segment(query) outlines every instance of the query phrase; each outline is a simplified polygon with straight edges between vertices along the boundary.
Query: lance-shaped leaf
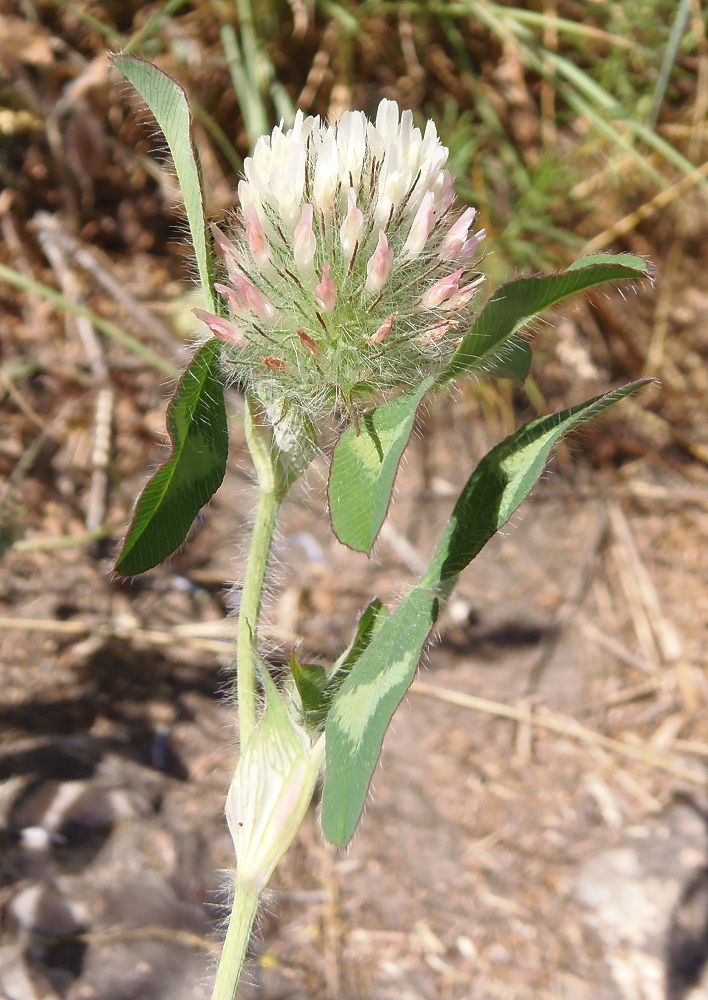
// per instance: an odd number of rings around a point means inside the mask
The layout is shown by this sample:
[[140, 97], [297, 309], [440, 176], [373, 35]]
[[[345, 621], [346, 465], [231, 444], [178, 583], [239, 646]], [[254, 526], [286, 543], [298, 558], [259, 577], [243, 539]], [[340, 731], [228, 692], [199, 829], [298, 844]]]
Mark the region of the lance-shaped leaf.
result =
[[167, 427], [170, 440], [170, 456], [148, 482], [138, 499], [115, 569], [121, 575], [135, 575], [157, 565], [182, 544], [199, 509], [211, 498], [223, 480], [228, 450], [227, 420], [218, 360], [218, 343], [213, 339], [201, 348], [185, 371], [168, 406]]
[[648, 265], [642, 258], [631, 255], [596, 254], [576, 261], [564, 272], [549, 275], [517, 278], [501, 285], [486, 304], [437, 381], [439, 385], [443, 385], [467, 371], [485, 364], [504, 366], [504, 344], [540, 313], [568, 297], [606, 282], [636, 280], [649, 277]]
[[193, 142], [191, 112], [184, 89], [172, 78], [149, 62], [130, 56], [119, 56], [113, 58], [114, 64], [126, 77], [148, 106], [164, 135], [173, 159], [183, 197], [201, 282], [209, 311], [215, 311], [215, 298], [213, 286], [213, 266], [210, 234], [207, 225], [202, 174], [198, 154]]
[[342, 685], [328, 714], [325, 729], [326, 763], [322, 803], [322, 825], [325, 836], [333, 844], [344, 846], [352, 836], [362, 810], [369, 783], [380, 752], [384, 734], [391, 718], [413, 678], [423, 645], [438, 616], [439, 601], [434, 592], [416, 587], [379, 626], [372, 641], [359, 659]]
[[532, 358], [531, 347], [523, 339], [511, 339], [505, 343], [503, 350], [499, 352], [492, 363], [486, 368], [487, 373], [495, 377], [517, 381], [524, 382], [529, 374]]
[[603, 396], [597, 397], [565, 411], [535, 420], [504, 440], [482, 459], [464, 488], [429, 567], [418, 586], [383, 621], [342, 686], [326, 719], [326, 768], [322, 802], [322, 824], [326, 838], [336, 845], [344, 845], [351, 838], [363, 807], [369, 783], [380, 752], [384, 734], [394, 712], [414, 676], [423, 645], [458, 576], [492, 536], [510, 518], [540, 476], [554, 444], [568, 432], [650, 381], [644, 380]]
[[428, 378], [423, 381], [414, 392], [404, 394], [372, 411], [359, 420], [358, 427], [350, 427], [342, 435], [336, 445], [331, 465], [328, 493], [333, 530], [341, 542], [355, 550], [369, 553], [380, 530], [388, 510], [396, 474], [401, 457], [410, 437], [417, 409], [426, 391], [432, 386], [433, 378]]

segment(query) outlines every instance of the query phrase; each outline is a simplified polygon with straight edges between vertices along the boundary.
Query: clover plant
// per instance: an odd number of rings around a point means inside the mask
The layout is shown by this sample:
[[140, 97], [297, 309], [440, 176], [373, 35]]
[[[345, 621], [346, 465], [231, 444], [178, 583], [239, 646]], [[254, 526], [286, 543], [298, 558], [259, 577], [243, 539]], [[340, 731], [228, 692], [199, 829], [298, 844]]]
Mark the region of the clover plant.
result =
[[186, 94], [174, 81], [149, 63], [120, 55], [114, 62], [144, 99], [166, 137], [182, 189], [206, 308], [194, 310], [205, 335], [167, 407], [170, 454], [141, 492], [116, 565], [118, 574], [138, 575], [165, 559], [183, 542], [194, 517], [220, 486], [228, 456], [224, 385], [235, 384], [245, 396], [245, 431], [258, 485], [257, 507], [238, 613], [235, 665], [239, 755], [226, 800], [226, 817], [236, 851], [233, 906], [214, 989], [215, 1000], [235, 997], [259, 900], [275, 869], [294, 839], [323, 772], [321, 819], [324, 836], [334, 845], [346, 845], [356, 829], [387, 726], [416, 671], [421, 651], [462, 570], [516, 510], [540, 476], [554, 444], [570, 431], [645, 384], [638, 382], [529, 423], [494, 447], [470, 474], [424, 575], [392, 610], [373, 600], [363, 611], [350, 645], [327, 670], [300, 664], [293, 653], [290, 683], [278, 689], [258, 649], [258, 628], [271, 544], [283, 498], [336, 433], [329, 459], [328, 506], [333, 531], [342, 544], [369, 554], [386, 517], [398, 467], [421, 403], [475, 371], [524, 380], [531, 354], [521, 332], [534, 316], [572, 294], [612, 281], [630, 282], [648, 277], [647, 263], [637, 256], [601, 254], [581, 259], [559, 274], [515, 278], [487, 295], [479, 265], [485, 230], [475, 228], [475, 209], [457, 207], [445, 149], [431, 120], [422, 133], [394, 101], [381, 100], [374, 122], [353, 110], [331, 124], [298, 112], [290, 129], [280, 126], [258, 140], [239, 186], [239, 210], [221, 229], [208, 225]]

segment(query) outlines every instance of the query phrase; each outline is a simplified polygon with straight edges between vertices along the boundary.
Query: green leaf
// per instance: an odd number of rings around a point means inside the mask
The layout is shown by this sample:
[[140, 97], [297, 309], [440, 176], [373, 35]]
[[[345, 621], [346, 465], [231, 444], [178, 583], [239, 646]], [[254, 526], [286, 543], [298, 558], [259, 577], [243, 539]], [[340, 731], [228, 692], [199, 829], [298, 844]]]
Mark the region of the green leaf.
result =
[[318, 665], [300, 664], [294, 651], [291, 652], [289, 664], [300, 698], [305, 715], [311, 717], [313, 713], [319, 713], [323, 709], [325, 702], [325, 693], [327, 686], [327, 673], [325, 669]]
[[330, 691], [336, 691], [369, 644], [377, 628], [388, 615], [387, 609], [379, 599], [375, 598], [371, 601], [362, 614], [359, 620], [354, 638], [347, 648], [334, 663], [328, 672], [329, 684]]
[[344, 682], [328, 714], [325, 728], [326, 764], [322, 803], [322, 825], [325, 836], [333, 844], [344, 846], [352, 836], [362, 810], [370, 780], [379, 755], [385, 731], [395, 710], [413, 679], [423, 645], [437, 618], [439, 602], [433, 591], [416, 588], [402, 600], [391, 615], [386, 618]]
[[334, 699], [352, 669], [370, 642], [377, 628], [389, 613], [379, 599], [373, 599], [361, 615], [354, 638], [349, 646], [326, 672], [318, 667], [300, 666], [292, 653], [290, 665], [305, 713], [305, 722], [311, 730], [317, 731], [322, 729]]
[[326, 767], [322, 803], [322, 825], [326, 838], [336, 845], [345, 845], [351, 838], [363, 807], [369, 783], [380, 752], [384, 734], [394, 712], [414, 676], [423, 645], [459, 575], [492, 536], [511, 517], [540, 476], [554, 444], [567, 433], [650, 381], [644, 380], [603, 396], [597, 397], [565, 411], [533, 421], [496, 446], [477, 466], [462, 492], [429, 567], [419, 584], [382, 623], [343, 684], [326, 719]]
[[418, 406], [433, 382], [429, 377], [414, 392], [403, 394], [390, 402], [383, 404], [360, 419], [358, 427], [350, 427], [342, 434], [335, 448], [331, 466], [328, 492], [330, 512], [333, 530], [340, 541], [354, 550], [369, 553], [386, 516], [400, 459], [409, 440]]
[[219, 364], [219, 343], [214, 338], [199, 350], [185, 371], [168, 406], [167, 428], [170, 439], [170, 456], [151, 478], [140, 495], [115, 568], [121, 575], [134, 575], [156, 566], [182, 544], [198, 511], [214, 494], [223, 480], [228, 450], [227, 420]]
[[488, 369], [488, 373], [494, 377], [524, 382], [529, 374], [532, 358], [531, 347], [522, 339], [512, 339], [507, 341], [503, 348], [495, 358], [492, 367]]
[[213, 267], [211, 241], [206, 219], [203, 181], [198, 153], [193, 143], [192, 128], [192, 117], [185, 91], [175, 80], [152, 64], [136, 57], [119, 55], [113, 58], [114, 64], [126, 77], [148, 106], [164, 135], [171, 153], [182, 192], [200, 277], [208, 309], [213, 312], [217, 309], [213, 284]]
[[650, 383], [652, 379], [644, 379], [610, 393], [595, 397], [571, 408], [532, 421], [500, 443], [483, 458], [468, 480], [456, 504], [449, 522], [428, 569], [420, 582], [422, 586], [436, 588], [441, 598], [447, 599], [460, 573], [475, 557], [491, 537], [512, 515], [529, 493], [542, 473], [552, 448], [560, 439], [610, 406]]
[[[642, 278], [649, 277], [650, 273], [646, 260], [638, 255], [598, 253], [577, 259], [567, 267], [566, 272], [574, 271], [593, 266], [602, 265], [613, 266], [619, 264], [623, 267], [630, 267], [635, 273], [633, 278]], [[617, 279], [611, 278], [609, 280]]]
[[443, 385], [467, 371], [491, 361], [493, 367], [504, 363], [504, 344], [536, 316], [569, 296], [607, 282], [643, 279], [649, 276], [648, 265], [642, 258], [627, 254], [621, 255], [597, 254], [574, 262], [566, 271], [550, 275], [516, 278], [500, 286], [486, 304], [437, 381], [439, 385]]

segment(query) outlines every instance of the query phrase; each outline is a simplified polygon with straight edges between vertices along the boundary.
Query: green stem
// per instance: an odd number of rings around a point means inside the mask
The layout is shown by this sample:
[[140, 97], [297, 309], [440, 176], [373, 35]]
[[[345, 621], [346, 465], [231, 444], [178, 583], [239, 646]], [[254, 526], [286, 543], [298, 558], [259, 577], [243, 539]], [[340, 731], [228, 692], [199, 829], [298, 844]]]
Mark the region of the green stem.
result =
[[237, 701], [239, 724], [239, 741], [241, 748], [245, 746], [256, 724], [257, 631], [266, 573], [278, 514], [283, 498], [282, 491], [260, 487], [255, 521], [242, 589], [238, 621], [236, 655], [237, 687]]
[[[236, 688], [240, 749], [242, 754], [257, 725], [257, 693], [256, 682], [260, 667], [257, 654], [257, 634], [267, 568], [280, 507], [292, 480], [282, 470], [278, 453], [274, 448], [271, 428], [261, 422], [260, 406], [248, 393], [246, 399], [245, 424], [246, 438], [259, 484], [258, 503], [241, 593], [236, 642]], [[236, 891], [213, 994], [212, 1000], [235, 1000], [247, 948], [261, 893], [251, 885], [240, 881], [237, 874]]]
[[[240, 747], [242, 752], [256, 726], [257, 718], [256, 678], [258, 669], [256, 648], [257, 632], [266, 573], [278, 514], [285, 492], [261, 485], [259, 489], [258, 505], [242, 589], [236, 639], [237, 702]], [[236, 889], [215, 983], [212, 1000], [235, 1000], [247, 949], [256, 915], [261, 893], [248, 884], [243, 883], [237, 878]]]
[[211, 1000], [235, 1000], [241, 974], [259, 903], [261, 893], [250, 886], [241, 884], [237, 880], [236, 891]]

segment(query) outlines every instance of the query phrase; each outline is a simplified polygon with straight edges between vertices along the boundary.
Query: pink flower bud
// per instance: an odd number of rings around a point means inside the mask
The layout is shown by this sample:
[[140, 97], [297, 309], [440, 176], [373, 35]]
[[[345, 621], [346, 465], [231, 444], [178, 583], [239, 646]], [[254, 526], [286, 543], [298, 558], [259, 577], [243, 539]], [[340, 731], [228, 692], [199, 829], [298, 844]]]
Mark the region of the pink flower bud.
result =
[[486, 229], [481, 229], [472, 237], [465, 242], [458, 256], [458, 260], [463, 263], [467, 263], [474, 258], [480, 245], [486, 237]]
[[313, 206], [307, 202], [302, 208], [300, 219], [295, 228], [293, 238], [293, 245], [294, 259], [297, 266], [302, 272], [311, 272], [314, 267], [314, 259], [316, 248], [316, 240], [312, 224], [313, 218]]
[[432, 192], [427, 192], [423, 198], [413, 221], [410, 231], [403, 248], [403, 259], [407, 261], [417, 259], [424, 247], [435, 225], [435, 200]]
[[234, 270], [230, 275], [243, 306], [260, 318], [271, 323], [276, 317], [276, 311], [259, 290], [254, 287], [245, 277]]
[[232, 312], [241, 312], [243, 307], [241, 301], [233, 288], [222, 283], [217, 282], [213, 285], [215, 290], [226, 298]]
[[210, 228], [214, 240], [215, 248], [220, 257], [230, 266], [234, 264], [236, 260], [236, 249], [216, 224], [211, 224]]
[[440, 246], [439, 257], [444, 260], [456, 260], [465, 243], [469, 229], [474, 221], [477, 211], [473, 208], [468, 208], [452, 226], [443, 239]]
[[322, 279], [314, 288], [315, 297], [318, 303], [325, 312], [329, 314], [333, 311], [335, 305], [337, 290], [336, 285], [333, 279], [329, 277], [330, 263], [324, 263], [322, 269]]
[[394, 255], [388, 245], [388, 241], [384, 230], [379, 231], [377, 248], [367, 263], [367, 277], [365, 286], [368, 291], [376, 293], [380, 292], [384, 285], [392, 266]]
[[269, 245], [256, 210], [253, 205], [248, 204], [244, 206], [245, 234], [256, 267], [263, 268], [268, 264], [271, 255]]
[[450, 320], [439, 324], [425, 331], [421, 335], [421, 340], [426, 347], [432, 347], [444, 337], [453, 329], [458, 325], [456, 321]]
[[381, 344], [387, 339], [398, 316], [398, 311], [385, 319], [381, 325], [370, 338], [371, 345], [377, 345]]
[[482, 275], [468, 285], [458, 291], [445, 301], [440, 307], [445, 310], [459, 310], [465, 307], [471, 300], [484, 280], [484, 276]]
[[247, 341], [244, 331], [234, 323], [223, 318], [210, 313], [200, 308], [194, 308], [192, 311], [197, 318], [206, 324], [213, 334], [219, 339], [233, 347], [242, 347], [246, 345]]
[[356, 193], [354, 188], [350, 187], [348, 193], [348, 212], [340, 228], [340, 236], [342, 248], [346, 256], [350, 258], [360, 237], [363, 224], [363, 215], [361, 211], [356, 205]]
[[439, 280], [428, 289], [421, 298], [421, 305], [427, 309], [432, 309], [438, 307], [458, 291], [459, 283], [461, 277], [464, 272], [464, 267], [447, 276]]

